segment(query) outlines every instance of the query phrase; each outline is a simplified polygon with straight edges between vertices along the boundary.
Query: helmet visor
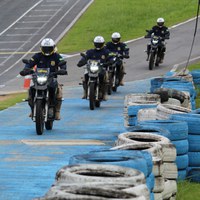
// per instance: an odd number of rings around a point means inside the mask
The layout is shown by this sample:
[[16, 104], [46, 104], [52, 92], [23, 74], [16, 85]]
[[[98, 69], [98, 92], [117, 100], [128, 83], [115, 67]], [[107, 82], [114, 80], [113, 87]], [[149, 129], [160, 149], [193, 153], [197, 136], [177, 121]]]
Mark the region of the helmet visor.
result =
[[113, 43], [118, 43], [120, 40], [120, 38], [112, 38]]
[[54, 49], [54, 47], [41, 47], [42, 53], [45, 55], [51, 55], [53, 53]]
[[94, 43], [94, 45], [97, 50], [101, 49], [104, 45], [104, 43]]
[[157, 22], [158, 26], [162, 27], [164, 24], [164, 22], [158, 22], [158, 24]]

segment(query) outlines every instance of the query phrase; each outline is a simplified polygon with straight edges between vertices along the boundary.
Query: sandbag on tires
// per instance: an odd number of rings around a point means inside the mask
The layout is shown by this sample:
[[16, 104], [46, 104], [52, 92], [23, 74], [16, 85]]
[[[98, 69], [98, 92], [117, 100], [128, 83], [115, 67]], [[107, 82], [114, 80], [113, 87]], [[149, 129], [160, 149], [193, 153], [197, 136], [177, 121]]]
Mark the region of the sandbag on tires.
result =
[[155, 90], [154, 93], [156, 94], [160, 94], [158, 95], [166, 94], [167, 92], [168, 98], [173, 98], [179, 100], [182, 104], [186, 98], [188, 98], [188, 96], [186, 96], [184, 92], [177, 90], [169, 88], [159, 88]]

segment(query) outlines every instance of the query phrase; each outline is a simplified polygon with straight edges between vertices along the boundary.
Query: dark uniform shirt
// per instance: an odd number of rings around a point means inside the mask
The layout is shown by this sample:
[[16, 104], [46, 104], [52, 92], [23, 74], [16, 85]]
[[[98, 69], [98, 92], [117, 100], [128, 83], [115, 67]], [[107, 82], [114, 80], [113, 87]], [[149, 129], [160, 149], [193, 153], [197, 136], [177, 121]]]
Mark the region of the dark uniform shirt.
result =
[[85, 59], [84, 57], [79, 61], [78, 66], [80, 67], [86, 64], [87, 60], [91, 59], [92, 60], [99, 60], [101, 64], [102, 63], [106, 63], [110, 61], [111, 61], [112, 57], [110, 54], [109, 50], [104, 47], [103, 48], [99, 50], [93, 49], [91, 49], [87, 51], [86, 52], [85, 56], [86, 55]]
[[[30, 59], [30, 63], [28, 64], [26, 64], [25, 69], [28, 68], [33, 68], [36, 64], [37, 68], [50, 68], [50, 72], [56, 72], [58, 69], [58, 63], [63, 60], [62, 56], [61, 55], [57, 53], [53, 53], [53, 54], [49, 56], [45, 56], [44, 56], [41, 52], [37, 53]], [[67, 67], [65, 63], [64, 65], [60, 66], [60, 69], [62, 69], [66, 70]]]
[[114, 42], [109, 42], [106, 44], [106, 48], [110, 51], [114, 53], [117, 53], [123, 55], [129, 55], [129, 49], [125, 43], [120, 42], [116, 44], [112, 43]]
[[160, 28], [160, 27], [156, 25], [157, 26], [153, 26], [151, 30], [149, 31], [148, 36], [150, 37], [153, 32], [155, 36], [159, 36], [163, 38], [163, 41], [165, 39], [169, 39], [170, 35], [170, 33], [167, 27], [166, 26], [162, 26], [162, 28]]

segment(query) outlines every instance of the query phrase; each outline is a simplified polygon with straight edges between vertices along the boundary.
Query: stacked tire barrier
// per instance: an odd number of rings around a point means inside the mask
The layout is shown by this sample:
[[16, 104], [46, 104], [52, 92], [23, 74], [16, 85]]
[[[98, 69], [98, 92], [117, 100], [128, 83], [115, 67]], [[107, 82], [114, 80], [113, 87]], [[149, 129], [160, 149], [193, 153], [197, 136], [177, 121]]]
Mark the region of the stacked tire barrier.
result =
[[150, 193], [153, 183], [152, 183], [154, 180], [152, 176], [152, 170], [153, 166], [152, 157], [150, 153], [146, 152], [142, 152], [138, 150], [134, 151], [120, 150], [106, 150], [102, 151], [97, 151], [89, 152], [88, 154], [76, 155], [70, 158], [69, 163], [70, 164], [85, 164], [83, 163], [101, 164], [116, 165], [124, 167], [128, 167], [141, 171], [144, 175], [147, 182], [145, 185], [139, 187], [142, 188], [142, 193], [144, 194], [145, 198], [153, 199], [155, 198], [150, 198]]
[[171, 142], [171, 143], [175, 145], [176, 149], [176, 162], [178, 170], [178, 180], [183, 180], [186, 178], [188, 165], [188, 151], [189, 147], [188, 140], [188, 125], [186, 122], [177, 120], [151, 120], [147, 121], [141, 121], [139, 125], [151, 127], [156, 127], [169, 131], [170, 134], [164, 136], [167, 137]]
[[37, 199], [40, 200], [75, 200], [81, 199], [90, 200], [95, 200], [118, 199], [123, 200], [127, 199], [132, 200], [147, 200], [150, 198], [144, 196], [147, 194], [145, 186], [145, 178], [143, 173], [137, 170], [130, 168], [123, 167], [114, 165], [92, 164], [82, 164], [78, 165], [68, 165], [61, 168], [56, 174], [56, 180], [53, 185], [45, 195], [44, 197]]
[[[176, 177], [177, 179], [177, 170], [175, 162], [176, 158], [176, 151], [175, 146], [171, 143], [169, 139], [163, 136], [150, 133], [146, 132], [126, 132], [118, 135], [118, 140], [116, 141], [116, 145], [115, 150], [116, 148], [121, 149], [133, 149], [137, 147], [139, 144], [141, 149], [146, 147], [142, 145], [155, 145], [154, 150], [148, 150], [152, 153], [153, 161], [153, 173], [155, 177], [155, 183], [153, 188], [154, 198], [156, 200], [164, 199], [175, 198], [177, 190]], [[169, 188], [166, 184], [171, 185], [173, 185], [173, 188]], [[171, 184], [168, 183], [171, 182]]]
[[138, 110], [142, 109], [143, 108], [156, 108], [157, 105], [160, 101], [160, 96], [156, 94], [129, 94], [125, 96], [124, 105], [124, 123], [125, 127], [132, 126], [136, 125], [137, 120], [137, 116]]
[[188, 113], [190, 114], [175, 114], [170, 116], [170, 119], [182, 121], [187, 122], [188, 126], [188, 134], [189, 152], [188, 151], [189, 162], [187, 172], [187, 178], [195, 182], [200, 182], [200, 131], [199, 127], [200, 121], [200, 115], [198, 114]]

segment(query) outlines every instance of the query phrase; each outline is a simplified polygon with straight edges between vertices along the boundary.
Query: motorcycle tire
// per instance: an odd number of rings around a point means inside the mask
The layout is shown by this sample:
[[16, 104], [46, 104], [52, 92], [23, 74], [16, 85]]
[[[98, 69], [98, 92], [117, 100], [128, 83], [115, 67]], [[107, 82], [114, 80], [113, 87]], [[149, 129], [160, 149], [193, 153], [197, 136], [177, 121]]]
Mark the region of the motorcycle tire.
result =
[[36, 103], [36, 118], [35, 116], [36, 122], [35, 120], [36, 125], [36, 129], [37, 135], [41, 135], [43, 134], [44, 126], [44, 110], [43, 101], [41, 100], [37, 100]]
[[89, 90], [89, 104], [90, 110], [94, 110], [95, 106], [95, 83], [91, 82], [93, 83], [90, 83]]
[[115, 87], [112, 87], [112, 91], [115, 92], [117, 92], [117, 86], [113, 86]]
[[149, 63], [149, 70], [153, 70], [155, 57], [154, 53], [152, 53], [150, 54]]
[[112, 94], [112, 87], [113, 81], [112, 74], [109, 74], [109, 83], [107, 89], [107, 94], [110, 95]]
[[111, 85], [110, 84], [108, 85], [107, 94], [109, 95], [113, 94], [112, 93]]
[[98, 100], [99, 101], [95, 101], [95, 105], [96, 107], [100, 107], [100, 101]]
[[53, 126], [53, 121], [51, 120], [47, 120], [49, 121], [45, 122], [45, 126], [46, 130], [52, 130]]

